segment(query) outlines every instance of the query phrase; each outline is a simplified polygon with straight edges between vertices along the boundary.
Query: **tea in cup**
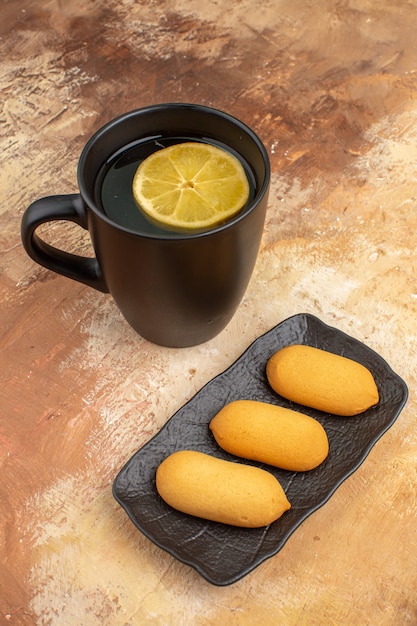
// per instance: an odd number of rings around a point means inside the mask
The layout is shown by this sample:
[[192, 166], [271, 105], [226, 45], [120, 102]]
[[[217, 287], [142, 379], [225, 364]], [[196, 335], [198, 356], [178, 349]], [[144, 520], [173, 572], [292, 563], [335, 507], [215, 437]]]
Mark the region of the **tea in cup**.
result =
[[[126, 321], [145, 339], [165, 347], [188, 347], [208, 341], [222, 331], [232, 318], [243, 297], [254, 269], [264, 226], [270, 179], [270, 166], [267, 151], [258, 136], [242, 122], [224, 112], [208, 107], [191, 104], [174, 103], [154, 105], [126, 113], [109, 122], [94, 134], [83, 149], [78, 164], [79, 193], [51, 196], [37, 200], [26, 209], [21, 224], [22, 241], [26, 251], [33, 260], [50, 270], [111, 295]], [[246, 175], [248, 183], [248, 198], [243, 207], [229, 219], [207, 228], [176, 229], [150, 221], [138, 205], [133, 194], [133, 179], [141, 163], [155, 152], [172, 146], [194, 142], [214, 146], [238, 159]], [[60, 220], [72, 221], [89, 231], [95, 256], [88, 258], [66, 252], [46, 243], [36, 232], [41, 224]]]

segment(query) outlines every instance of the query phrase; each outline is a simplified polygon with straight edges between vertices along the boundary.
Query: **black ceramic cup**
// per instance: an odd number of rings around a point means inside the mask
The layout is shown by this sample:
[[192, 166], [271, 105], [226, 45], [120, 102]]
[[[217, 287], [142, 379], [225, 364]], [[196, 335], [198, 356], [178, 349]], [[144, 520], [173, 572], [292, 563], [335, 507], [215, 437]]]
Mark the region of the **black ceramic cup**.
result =
[[[199, 105], [175, 103], [150, 106], [127, 113], [109, 122], [93, 135], [81, 153], [78, 166], [79, 193], [68, 195], [55, 195], [37, 200], [26, 209], [21, 224], [22, 242], [27, 253], [34, 261], [50, 270], [85, 284], [102, 292], [110, 293], [126, 320], [143, 338], [165, 347], [185, 347], [200, 344], [216, 336], [230, 321], [241, 301], [254, 269], [263, 230], [270, 182], [270, 165], [265, 147], [255, 133], [242, 122], [222, 111]], [[105, 165], [126, 148], [150, 137], [182, 137], [222, 144], [238, 154], [249, 166], [254, 183], [254, 196], [240, 213], [226, 223], [205, 232], [173, 235], [165, 231], [143, 232], [117, 223], [105, 213], [100, 203], [97, 181]], [[41, 224], [60, 220], [72, 221], [89, 231], [95, 254], [94, 259], [78, 256], [52, 246], [40, 238], [36, 231]]]

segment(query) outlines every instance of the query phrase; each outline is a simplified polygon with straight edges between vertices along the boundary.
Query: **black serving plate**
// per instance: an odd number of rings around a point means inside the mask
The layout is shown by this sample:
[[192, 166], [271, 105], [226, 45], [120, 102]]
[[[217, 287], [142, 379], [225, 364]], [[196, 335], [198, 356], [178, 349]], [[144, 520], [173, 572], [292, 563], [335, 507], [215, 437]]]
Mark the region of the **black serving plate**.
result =
[[[327, 501], [344, 480], [360, 466], [376, 442], [397, 418], [408, 397], [407, 385], [395, 374], [383, 358], [359, 341], [307, 314], [298, 314], [284, 321], [253, 342], [234, 364], [207, 384], [189, 401], [173, 415], [160, 431], [129, 460], [116, 477], [113, 487], [114, 496], [140, 531], [157, 545], [181, 561], [193, 567], [208, 581], [219, 586], [234, 583], [279, 551], [290, 536], [305, 519]], [[282, 517], [267, 527], [256, 529], [245, 529], [208, 521], [181, 513], [168, 506], [158, 495], [155, 485], [155, 472], [162, 460], [170, 454], [181, 449], [198, 450], [224, 459], [247, 463], [267, 469], [277, 477], [283, 487], [292, 506]], [[225, 452], [219, 448], [208, 427], [209, 422], [226, 403], [239, 399], [253, 399], [300, 410], [321, 422], [327, 432], [330, 450], [328, 458], [317, 469], [300, 473], [281, 470], [260, 463], [244, 461]], [[373, 374], [380, 393], [378, 405], [355, 417], [340, 417], [296, 405], [277, 395], [269, 386], [265, 372], [267, 360], [278, 349], [295, 343], [309, 345], [351, 358], [365, 365]]]

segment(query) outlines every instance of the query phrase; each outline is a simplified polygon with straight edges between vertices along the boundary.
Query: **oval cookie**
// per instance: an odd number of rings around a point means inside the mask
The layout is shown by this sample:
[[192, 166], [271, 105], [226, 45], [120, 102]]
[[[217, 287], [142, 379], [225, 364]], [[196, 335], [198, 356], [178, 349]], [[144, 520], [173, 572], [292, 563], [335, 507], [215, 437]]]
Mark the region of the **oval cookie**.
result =
[[314, 347], [303, 345], [291, 345], [280, 350], [273, 354], [268, 361], [266, 371], [268, 380], [272, 388], [283, 397], [296, 403], [341, 416], [352, 416], [363, 412], [379, 402], [379, 394], [375, 381], [370, 371], [363, 365], [351, 359], [328, 352]]

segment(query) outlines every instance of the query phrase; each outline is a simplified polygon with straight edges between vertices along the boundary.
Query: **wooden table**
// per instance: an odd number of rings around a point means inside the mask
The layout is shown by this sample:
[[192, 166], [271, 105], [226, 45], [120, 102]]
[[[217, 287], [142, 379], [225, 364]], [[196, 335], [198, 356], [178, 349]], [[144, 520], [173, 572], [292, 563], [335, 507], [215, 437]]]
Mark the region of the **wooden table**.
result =
[[[1, 129], [1, 246], [0, 624], [56, 626], [213, 625], [412, 625], [417, 623], [416, 529], [417, 215], [417, 3], [392, 0], [330, 0], [324, 3], [279, 0], [272, 2], [210, 0], [92, 1], [3, 0], [0, 43]], [[281, 551], [233, 586], [216, 587], [151, 543], [136, 529], [112, 497], [111, 485], [120, 467], [190, 398], [215, 375], [225, 370], [254, 339], [291, 315], [307, 312], [360, 340], [383, 356], [409, 386], [409, 401], [391, 429], [379, 441], [359, 469], [292, 535]], [[263, 241], [253, 278], [236, 316], [220, 336], [201, 346], [182, 350], [163, 349], [145, 341], [127, 326], [110, 297], [36, 266], [22, 250], [19, 231], [23, 209], [39, 196], [76, 192], [76, 164], [83, 145], [95, 130], [117, 114], [149, 104], [172, 101], [197, 102], [229, 111], [254, 128], [263, 139], [272, 159], [272, 187]], [[90, 254], [89, 238], [76, 226], [58, 223], [45, 229], [44, 238], [73, 252]]]

